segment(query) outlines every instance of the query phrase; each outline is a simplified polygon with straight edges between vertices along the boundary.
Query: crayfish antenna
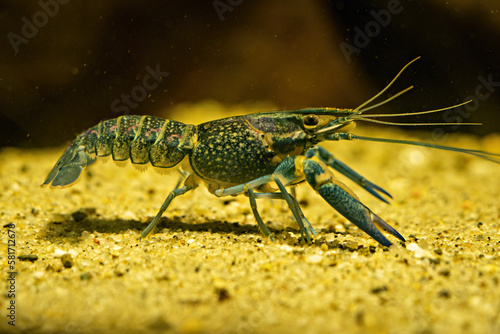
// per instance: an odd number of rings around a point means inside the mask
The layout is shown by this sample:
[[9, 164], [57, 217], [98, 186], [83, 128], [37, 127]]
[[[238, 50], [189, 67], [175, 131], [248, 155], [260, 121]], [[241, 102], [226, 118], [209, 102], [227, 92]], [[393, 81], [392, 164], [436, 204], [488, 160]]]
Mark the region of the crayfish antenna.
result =
[[[432, 122], [428, 123], [412, 123], [394, 122], [382, 121], [371, 118], [388, 117], [392, 117], [411, 116], [435, 113], [452, 109], [462, 106], [471, 102], [473, 100], [469, 100], [458, 104], [443, 108], [424, 111], [394, 114], [372, 114], [366, 115], [354, 114], [348, 118], [357, 121], [361, 121], [370, 122], [374, 123], [387, 125], [408, 126], [428, 126], [432, 125], [447, 126], [460, 124], [461, 125], [482, 125], [482, 123], [470, 123], [472, 122], [464, 123], [437, 123]], [[386, 102], [385, 101], [381, 103], [363, 110], [364, 111], [378, 106]]]
[[[363, 110], [362, 108], [372, 102], [385, 92], [388, 88], [390, 88], [393, 84], [399, 77], [407, 67], [420, 58], [420, 56], [411, 61], [402, 68], [389, 84], [384, 87], [381, 91], [371, 98], [353, 110], [356, 114], [359, 114], [365, 111], [373, 108], [374, 107], [367, 108]], [[413, 88], [413, 86], [410, 86], [410, 87], [406, 89], [392, 97], [375, 106], [379, 106], [383, 104], [388, 102], [393, 99], [407, 91]]]
[[478, 150], [459, 148], [429, 143], [416, 141], [402, 140], [396, 139], [380, 138], [361, 136], [355, 135], [351, 133], [335, 133], [326, 137], [325, 140], [331, 140], [335, 141], [340, 140], [360, 140], [376, 142], [390, 143], [408, 145], [425, 147], [438, 149], [461, 153], [470, 155], [474, 156], [496, 163], [500, 163], [500, 153], [494, 153]]

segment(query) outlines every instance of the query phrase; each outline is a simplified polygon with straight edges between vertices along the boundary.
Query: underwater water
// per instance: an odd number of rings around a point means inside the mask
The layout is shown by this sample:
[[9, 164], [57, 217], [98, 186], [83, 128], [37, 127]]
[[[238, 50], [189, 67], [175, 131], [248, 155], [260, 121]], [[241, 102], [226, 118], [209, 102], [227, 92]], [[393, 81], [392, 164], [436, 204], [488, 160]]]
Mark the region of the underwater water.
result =
[[414, 128], [360, 122], [352, 132], [362, 136], [422, 141], [443, 145], [500, 153], [498, 15], [495, 1], [457, 1], [453, 3], [381, 1], [290, 2], [266, 1], [212, 1], [179, 5], [173, 2], [111, 2], [92, 4], [47, 0], [26, 5], [10, 4], [4, 10], [0, 86], [3, 90], [0, 102], [0, 219], [2, 223], [2, 277], [7, 280], [7, 293], [0, 297], [2, 312], [0, 332], [101, 332], [264, 333], [273, 332], [330, 333], [334, 331], [365, 333], [491, 333], [500, 331], [499, 277], [500, 223], [500, 164], [471, 156], [421, 147], [361, 141], [326, 142], [320, 145], [363, 176], [387, 190], [394, 197], [386, 205], [334, 170], [332, 174], [359, 196], [359, 200], [403, 235], [405, 243], [384, 232], [394, 246], [383, 247], [334, 210], [306, 182], [296, 187], [298, 203], [317, 233], [310, 244], [304, 243], [288, 206], [280, 200], [257, 200], [259, 212], [275, 239], [274, 243], [261, 233], [246, 196], [216, 198], [203, 186], [174, 200], [149, 238], [138, 239], [180, 177], [174, 167], [168, 175], [134, 169], [128, 161], [123, 167], [98, 161], [87, 169], [78, 184], [64, 190], [39, 187], [74, 136], [106, 119], [135, 114], [148, 114], [192, 124], [253, 112], [319, 107], [356, 108], [385, 87], [405, 64], [421, 55], [377, 101], [382, 101], [413, 85], [414, 89], [366, 114], [404, 113], [443, 108], [471, 100], [469, 104], [443, 112], [417, 116], [380, 118], [390, 122], [484, 123], [480, 125], [435, 125]]

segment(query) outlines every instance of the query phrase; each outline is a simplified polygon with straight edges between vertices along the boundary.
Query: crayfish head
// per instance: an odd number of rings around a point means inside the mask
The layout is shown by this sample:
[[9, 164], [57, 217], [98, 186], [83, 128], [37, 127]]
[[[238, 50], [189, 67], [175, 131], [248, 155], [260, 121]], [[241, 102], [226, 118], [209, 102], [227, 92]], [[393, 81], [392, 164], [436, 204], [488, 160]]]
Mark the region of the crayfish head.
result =
[[349, 117], [353, 114], [352, 110], [344, 109], [322, 108], [311, 108], [282, 112], [259, 113], [242, 116], [248, 125], [247, 130], [252, 132], [252, 137], [255, 136], [261, 141], [260, 147], [267, 151], [268, 155], [273, 156], [272, 165], [276, 166], [284, 159], [288, 156], [294, 156], [302, 154], [309, 148], [318, 143], [327, 139], [330, 134], [337, 132], [347, 132], [351, 130], [355, 127], [355, 122]]
[[[303, 123], [303, 128], [312, 143], [317, 143], [325, 140], [325, 137], [333, 133], [338, 132], [347, 133], [351, 131], [355, 128], [356, 124], [350, 117], [353, 113], [350, 109], [332, 109], [332, 111], [326, 111], [311, 113], [305, 113], [302, 119]], [[303, 110], [308, 112], [308, 109]], [[324, 110], [328, 110], [328, 108], [323, 109]]]

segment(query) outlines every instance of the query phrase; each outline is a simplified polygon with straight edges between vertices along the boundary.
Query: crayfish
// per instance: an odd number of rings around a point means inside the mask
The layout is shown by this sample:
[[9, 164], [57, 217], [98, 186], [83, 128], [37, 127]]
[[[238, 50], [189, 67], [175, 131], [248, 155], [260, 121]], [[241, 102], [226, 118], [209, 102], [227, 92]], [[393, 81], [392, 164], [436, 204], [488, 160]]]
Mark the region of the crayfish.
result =
[[[457, 148], [422, 142], [358, 136], [351, 133], [356, 121], [368, 121], [386, 124], [396, 124], [373, 119], [378, 117], [415, 115], [431, 113], [458, 107], [468, 102], [446, 108], [428, 111], [387, 115], [362, 115], [366, 111], [382, 105], [409, 90], [412, 86], [377, 104], [366, 107], [388, 89], [400, 75], [416, 59], [406, 65], [383, 90], [355, 109], [317, 108], [260, 113], [219, 119], [196, 125], [188, 124], [151, 116], [124, 116], [104, 121], [80, 134], [69, 146], [51, 171], [42, 186], [57, 188], [71, 186], [79, 180], [85, 168], [99, 157], [112, 156], [113, 160], [120, 162], [130, 159], [133, 164], [141, 166], [149, 163], [158, 168], [171, 168], [179, 165], [184, 179], [167, 197], [156, 216], [141, 234], [142, 238], [146, 237], [158, 223], [162, 215], [174, 198], [194, 189], [201, 183], [205, 183], [211, 193], [219, 197], [242, 194], [248, 196], [254, 216], [263, 233], [272, 239], [271, 233], [257, 210], [256, 199], [280, 199], [286, 201], [299, 227], [302, 237], [309, 241], [316, 232], [304, 215], [295, 197], [290, 194], [287, 188], [305, 181], [338, 212], [385, 247], [392, 244], [380, 231], [385, 231], [404, 242], [404, 237], [362, 203], [352, 191], [336, 179], [331, 171], [333, 169], [349, 178], [377, 198], [385, 202], [392, 197], [387, 191], [366, 179], [317, 144], [326, 141], [351, 140], [355, 139], [422, 146], [454, 151], [472, 155], [499, 163], [500, 154]], [[400, 125], [417, 125], [414, 123], [396, 123]]]

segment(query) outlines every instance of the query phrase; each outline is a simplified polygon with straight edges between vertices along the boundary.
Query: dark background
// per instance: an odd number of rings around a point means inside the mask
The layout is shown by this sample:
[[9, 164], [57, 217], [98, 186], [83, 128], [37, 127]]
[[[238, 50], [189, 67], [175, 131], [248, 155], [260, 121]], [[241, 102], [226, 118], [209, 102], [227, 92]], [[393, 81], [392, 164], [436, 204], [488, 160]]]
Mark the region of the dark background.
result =
[[[354, 108], [383, 88], [403, 65], [418, 56], [423, 56], [402, 77], [385, 97], [413, 84], [415, 89], [375, 112], [406, 112], [438, 108], [462, 102], [470, 95], [475, 95], [479, 76], [500, 82], [500, 1], [434, 1], [400, 1], [401, 12], [392, 16], [387, 25], [371, 36], [368, 44], [347, 60], [339, 46], [343, 41], [355, 46], [356, 26], [363, 31], [368, 23], [376, 22], [369, 11], [387, 10], [389, 1], [304, 1], [251, 0], [191, 1], [73, 1], [59, 5], [58, 12], [39, 28], [35, 36], [20, 44], [16, 53], [9, 40], [9, 32], [22, 36], [23, 16], [32, 23], [34, 14], [43, 10], [38, 1], [0, 1], [0, 30], [3, 35], [0, 45], [0, 145], [29, 147], [62, 145], [79, 133], [103, 119], [117, 117], [124, 113], [111, 110], [111, 102], [141, 84], [148, 66], [170, 73], [131, 113], [169, 116], [168, 112], [179, 103], [212, 99], [228, 105], [246, 102], [271, 101], [279, 109], [329, 106]], [[480, 127], [461, 127], [448, 130], [471, 132], [482, 135], [500, 130], [499, 85], [494, 90], [465, 121], [485, 123]], [[422, 116], [418, 121], [443, 121], [443, 114]], [[229, 10], [220, 14], [213, 4], [227, 4]], [[48, 4], [56, 0], [41, 0]]]

